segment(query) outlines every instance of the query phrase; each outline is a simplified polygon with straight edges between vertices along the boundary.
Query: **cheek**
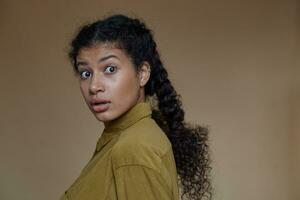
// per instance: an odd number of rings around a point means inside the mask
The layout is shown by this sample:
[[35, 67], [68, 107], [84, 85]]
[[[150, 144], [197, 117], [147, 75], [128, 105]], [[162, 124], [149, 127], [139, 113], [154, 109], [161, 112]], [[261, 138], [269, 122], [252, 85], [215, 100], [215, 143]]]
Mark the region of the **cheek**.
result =
[[116, 97], [120, 100], [123, 101], [121, 100], [125, 101], [125, 100], [129, 101], [136, 98], [136, 97], [138, 93], [139, 86], [137, 78], [132, 74], [128, 75], [124, 75], [118, 79], [114, 85], [112, 86], [115, 92]]
[[81, 82], [80, 85], [80, 90], [85, 99], [87, 98], [88, 94], [88, 83], [86, 82]]

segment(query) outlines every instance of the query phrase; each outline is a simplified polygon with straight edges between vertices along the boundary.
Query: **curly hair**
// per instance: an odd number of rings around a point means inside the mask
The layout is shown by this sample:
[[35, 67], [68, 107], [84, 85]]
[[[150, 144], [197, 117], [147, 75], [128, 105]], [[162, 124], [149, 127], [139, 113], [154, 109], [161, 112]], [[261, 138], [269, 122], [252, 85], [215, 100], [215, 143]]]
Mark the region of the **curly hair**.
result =
[[150, 79], [145, 86], [145, 96], [152, 99], [154, 103], [152, 117], [165, 133], [171, 142], [176, 164], [178, 179], [182, 191], [181, 198], [183, 199], [187, 198], [193, 200], [208, 199], [212, 198], [210, 174], [210, 161], [208, 144], [208, 128], [198, 125], [193, 125], [189, 124], [184, 121], [184, 112], [182, 108], [181, 96], [175, 90], [168, 78], [168, 74], [161, 60], [158, 52], [156, 43], [153, 38], [153, 34], [151, 30], [146, 27], [145, 23], [138, 19], [119, 14], [117, 14], [80, 27], [79, 31], [71, 43], [71, 48], [69, 52], [69, 57], [72, 63], [75, 73], [78, 73], [76, 58], [80, 49], [84, 47], [91, 47], [99, 43], [106, 43], [118, 46], [131, 58], [136, 70], [138, 71], [143, 62], [149, 62], [151, 69]]

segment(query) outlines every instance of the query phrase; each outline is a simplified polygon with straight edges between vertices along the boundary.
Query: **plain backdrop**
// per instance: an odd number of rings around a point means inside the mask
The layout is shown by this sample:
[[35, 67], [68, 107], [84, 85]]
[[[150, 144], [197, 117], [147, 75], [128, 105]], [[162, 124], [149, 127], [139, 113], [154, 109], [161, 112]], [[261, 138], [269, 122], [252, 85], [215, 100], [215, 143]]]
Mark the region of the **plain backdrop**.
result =
[[170, 1], [112, 0], [108, 1], [96, 0], [85, 1], [75, 0], [30, 0], [24, 1], [0, 0], [0, 54], [1, 58], [0, 99], [0, 200], [57, 200], [76, 178], [91, 156], [97, 141], [103, 131], [103, 125], [94, 118], [85, 104], [67, 58], [68, 44], [81, 24], [113, 14], [121, 13], [144, 19], [153, 32], [163, 61], [175, 88], [182, 97], [187, 122], [210, 126], [210, 142], [213, 170], [214, 200], [300, 200], [300, 77], [299, 42], [300, 27], [299, 2], [291, 0], [227, 0]]

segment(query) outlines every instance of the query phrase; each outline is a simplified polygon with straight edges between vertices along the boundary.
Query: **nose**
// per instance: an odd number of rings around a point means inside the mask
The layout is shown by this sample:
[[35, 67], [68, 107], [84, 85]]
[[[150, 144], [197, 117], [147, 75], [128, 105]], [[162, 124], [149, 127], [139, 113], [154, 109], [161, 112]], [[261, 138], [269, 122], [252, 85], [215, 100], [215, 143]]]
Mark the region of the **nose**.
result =
[[94, 74], [92, 77], [89, 88], [90, 93], [92, 94], [96, 94], [100, 91], [102, 91], [103, 93], [104, 89], [104, 85], [101, 77], [99, 76], [101, 75]]

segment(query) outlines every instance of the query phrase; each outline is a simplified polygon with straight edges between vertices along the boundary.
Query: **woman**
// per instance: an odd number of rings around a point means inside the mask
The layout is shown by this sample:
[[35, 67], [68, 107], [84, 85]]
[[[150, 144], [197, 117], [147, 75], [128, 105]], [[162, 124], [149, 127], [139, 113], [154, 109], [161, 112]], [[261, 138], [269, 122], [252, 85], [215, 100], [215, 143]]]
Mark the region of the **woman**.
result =
[[123, 15], [114, 15], [99, 21], [83, 26], [72, 42], [69, 54], [75, 73], [79, 77], [80, 89], [88, 106], [98, 120], [104, 123], [105, 127], [103, 132], [98, 141], [94, 154], [77, 179], [60, 199], [80, 200], [101, 200], [107, 199], [112, 200], [116, 199], [123, 200], [176, 200], [180, 199], [179, 186], [181, 186], [182, 192], [181, 198], [196, 199], [211, 199], [211, 185], [208, 178], [209, 166], [209, 159], [207, 151], [207, 129], [199, 126], [191, 128], [184, 121], [184, 112], [181, 107], [180, 97], [176, 92], [171, 84], [166, 70], [163, 66], [150, 30], [139, 19], [133, 19]]

